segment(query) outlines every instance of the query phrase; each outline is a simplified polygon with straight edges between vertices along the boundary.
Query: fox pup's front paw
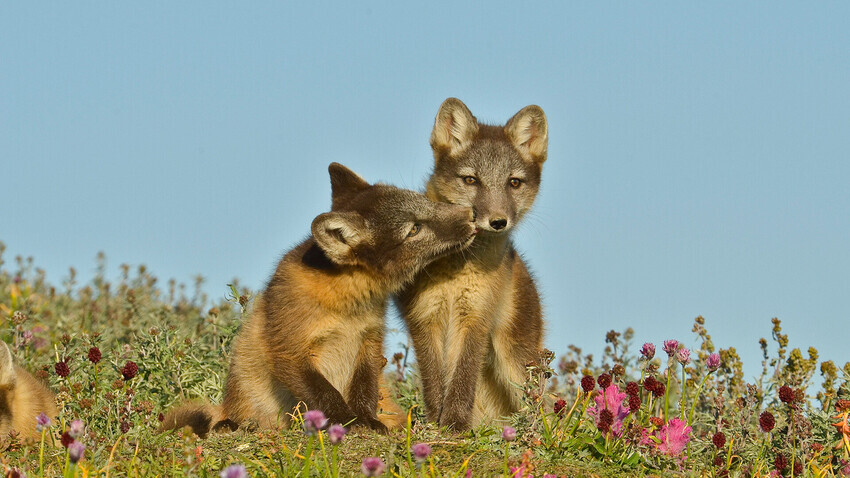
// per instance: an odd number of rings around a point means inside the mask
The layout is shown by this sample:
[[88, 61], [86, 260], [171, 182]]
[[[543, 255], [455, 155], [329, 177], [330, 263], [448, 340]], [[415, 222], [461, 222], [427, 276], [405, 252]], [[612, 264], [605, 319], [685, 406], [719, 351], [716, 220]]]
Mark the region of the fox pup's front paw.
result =
[[439, 421], [440, 426], [449, 428], [455, 431], [460, 432], [468, 430], [470, 427], [470, 420], [468, 416], [464, 417], [459, 414], [454, 413], [450, 410], [444, 410]]
[[358, 417], [358, 419], [355, 423], [355, 425], [361, 425], [369, 428], [381, 434], [388, 434], [389, 432], [387, 426], [375, 417]]

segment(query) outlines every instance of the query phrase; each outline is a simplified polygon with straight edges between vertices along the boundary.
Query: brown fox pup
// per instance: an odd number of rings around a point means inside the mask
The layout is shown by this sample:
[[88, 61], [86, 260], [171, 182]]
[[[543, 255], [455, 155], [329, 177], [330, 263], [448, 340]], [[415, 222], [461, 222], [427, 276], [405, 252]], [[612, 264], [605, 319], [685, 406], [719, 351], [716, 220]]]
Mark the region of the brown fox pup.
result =
[[11, 429], [20, 433], [21, 438], [28, 440], [36, 439], [40, 436], [40, 432], [36, 430], [36, 417], [42, 413], [52, 418], [58, 414], [53, 395], [49, 389], [23, 369], [13, 364], [11, 352], [5, 342], [0, 342], [0, 437], [5, 437]]
[[384, 318], [388, 296], [410, 281], [429, 261], [471, 244], [475, 233], [472, 210], [465, 207], [432, 202], [420, 194], [381, 184], [371, 185], [344, 166], [334, 163], [329, 166], [332, 188], [332, 212], [319, 215], [312, 223], [312, 236], [284, 256], [262, 294], [256, 298], [252, 312], [235, 340], [221, 409], [192, 406], [176, 410], [165, 421], [164, 428], [191, 425], [198, 435], [204, 436], [211, 426], [232, 426], [248, 419], [256, 420], [263, 427], [288, 424], [288, 414], [302, 401], [308, 408], [322, 410], [331, 422], [367, 426], [380, 431], [388, 429], [376, 416], [379, 397], [379, 378], [383, 364]]
[[435, 161], [434, 171], [427, 184], [427, 196], [432, 200], [473, 207], [479, 232], [469, 249], [442, 258], [427, 266], [396, 299], [411, 335], [420, 371], [427, 414], [430, 420], [459, 430], [512, 413], [521, 406], [519, 390], [513, 385], [524, 383], [525, 365], [536, 358], [542, 347], [543, 325], [539, 298], [532, 278], [510, 241], [510, 232], [532, 205], [538, 190], [547, 150], [547, 123], [543, 110], [535, 105], [524, 107], [503, 126], [481, 125], [460, 100], [450, 97], [439, 108], [431, 138]]

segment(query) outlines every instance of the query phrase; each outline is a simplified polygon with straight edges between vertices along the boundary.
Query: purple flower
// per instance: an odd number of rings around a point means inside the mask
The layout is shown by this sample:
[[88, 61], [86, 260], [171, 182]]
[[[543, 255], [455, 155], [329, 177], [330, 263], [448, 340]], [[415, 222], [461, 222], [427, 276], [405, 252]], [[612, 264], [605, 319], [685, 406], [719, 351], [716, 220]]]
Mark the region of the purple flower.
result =
[[69, 426], [68, 431], [69, 435], [73, 438], [76, 438], [80, 436], [84, 433], [85, 426], [82, 420], [76, 420], [72, 421]]
[[347, 432], [347, 430], [342, 426], [338, 424], [334, 424], [329, 427], [327, 431], [330, 443], [333, 445], [339, 445], [343, 440]]
[[644, 343], [640, 350], [640, 354], [647, 360], [651, 360], [654, 356], [656, 351], [655, 345], [651, 343]]
[[303, 425], [305, 432], [309, 435], [311, 435], [322, 429], [327, 425], [328, 421], [323, 412], [316, 410], [310, 410], [303, 414]]
[[36, 429], [40, 431], [51, 426], [51, 420], [45, 413], [41, 412], [36, 418], [37, 422]]
[[720, 366], [720, 357], [718, 353], [711, 353], [706, 359], [705, 363], [709, 371], [712, 372], [716, 371]]
[[674, 339], [664, 340], [663, 346], [663, 350], [669, 355], [667, 356], [672, 358], [679, 346], [679, 342]]
[[229, 466], [225, 469], [221, 471], [220, 476], [222, 478], [247, 478], [248, 476], [247, 471], [245, 466], [241, 464], [235, 464]]
[[680, 364], [685, 365], [690, 362], [690, 352], [687, 348], [683, 347], [676, 350], [676, 359]]
[[68, 447], [68, 453], [69, 459], [72, 464], [76, 464], [83, 457], [85, 449], [85, 445], [78, 441], [73, 441]]
[[504, 441], [510, 442], [516, 439], [516, 435], [517, 435], [516, 429], [510, 426], [506, 426], [503, 428], [502, 437]]
[[27, 345], [32, 342], [33, 338], [33, 334], [31, 330], [27, 330], [22, 333], [22, 338], [24, 346], [25, 345]]
[[372, 477], [379, 476], [383, 474], [385, 469], [385, 465], [383, 461], [378, 457], [367, 457], [362, 460], [362, 464], [361, 469], [362, 473], [366, 476]]
[[595, 405], [587, 408], [587, 414], [595, 418], [595, 424], [599, 427], [602, 422], [607, 414], [600, 413], [604, 410], [608, 410], [611, 414], [612, 422], [609, 426], [603, 426], [603, 428], [609, 429], [613, 432], [615, 436], [620, 436], [622, 431], [623, 421], [630, 412], [629, 408], [623, 404], [623, 400], [626, 398], [627, 394], [620, 391], [617, 384], [612, 384], [605, 388], [603, 394], [598, 394], [594, 397]]
[[426, 460], [432, 451], [431, 447], [425, 443], [417, 443], [411, 447], [414, 457], [417, 462], [422, 462]]

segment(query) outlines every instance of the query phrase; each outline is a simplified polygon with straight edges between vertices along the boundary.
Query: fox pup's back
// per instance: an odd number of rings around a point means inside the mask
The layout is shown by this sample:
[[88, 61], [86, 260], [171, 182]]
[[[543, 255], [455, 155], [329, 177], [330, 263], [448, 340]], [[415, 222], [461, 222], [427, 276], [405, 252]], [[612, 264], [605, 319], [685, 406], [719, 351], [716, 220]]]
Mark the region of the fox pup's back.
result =
[[25, 439], [35, 439], [40, 435], [36, 428], [36, 418], [39, 414], [43, 413], [52, 418], [58, 414], [53, 395], [49, 389], [22, 368], [14, 364], [10, 350], [5, 342], [0, 342], [0, 436], [4, 436], [11, 430], [16, 430]]

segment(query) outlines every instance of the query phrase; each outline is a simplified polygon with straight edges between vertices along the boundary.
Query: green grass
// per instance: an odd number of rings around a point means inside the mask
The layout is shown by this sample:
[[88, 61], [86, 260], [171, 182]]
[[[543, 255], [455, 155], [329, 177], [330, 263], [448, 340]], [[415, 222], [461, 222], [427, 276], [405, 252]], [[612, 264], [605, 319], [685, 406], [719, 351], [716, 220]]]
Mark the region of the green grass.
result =
[[[565, 347], [556, 366], [551, 365], [553, 354], [544, 354], [529, 369], [527, 382], [522, 385], [525, 408], [510, 419], [519, 436], [506, 447], [501, 428], [484, 426], [458, 435], [425, 422], [414, 366], [405, 363], [405, 350], [397, 351], [387, 377], [401, 406], [410, 409], [411, 428], [383, 436], [360, 429], [350, 430], [337, 450], [337, 468], [332, 465], [333, 450], [324, 434], [312, 444], [296, 422], [292, 430], [257, 430], [248, 423], [235, 432], [213, 435], [204, 441], [185, 431], [157, 434], [160, 414], [186, 398], [220, 402], [230, 344], [250, 306], [252, 292], [235, 283], [227, 298], [212, 303], [204, 293], [200, 277], [191, 289], [171, 281], [163, 285], [144, 267], [120, 266], [120, 278], [112, 284], [106, 280], [105, 257], [98, 258], [98, 274], [90, 284], [77, 284], [73, 270], [61, 285], [52, 285], [32, 261], [18, 258], [11, 264], [4, 264], [0, 242], [0, 338], [9, 344], [18, 363], [46, 382], [56, 394], [61, 413], [46, 436], [45, 445], [22, 442], [14, 436], [0, 436], [0, 464], [6, 472], [16, 467], [35, 477], [43, 466], [45, 476], [217, 476], [226, 466], [241, 462], [252, 476], [358, 476], [364, 457], [377, 456], [386, 464], [386, 476], [466, 476], [499, 475], [508, 465], [539, 477], [547, 473], [562, 476], [752, 476], [769, 474], [781, 454], [788, 463], [783, 476], [790, 476], [791, 459], [809, 476], [840, 476], [850, 448], [834, 425], [837, 400], [850, 398], [847, 363], [841, 370], [831, 362], [818, 362], [817, 350], [789, 350], [779, 320], [774, 320], [770, 341], [763, 339], [763, 374], [754, 384], [744, 382], [741, 362], [733, 348], [716, 350], [700, 316], [694, 324], [697, 347], [691, 350], [691, 360], [683, 367], [660, 350], [664, 331], [653, 331], [660, 337], [655, 359], [643, 361], [631, 345], [632, 330], [607, 333], [605, 354], [594, 359], [575, 346]], [[641, 405], [622, 421], [623, 433], [604, 433], [588, 409], [602, 392], [597, 386], [592, 396], [580, 389], [582, 375], [597, 377], [606, 371], [619, 389], [653, 375], [666, 385], [668, 417], [683, 416], [692, 427], [686, 449], [665, 455], [658, 447], [659, 426], [651, 424], [665, 415], [663, 396], [650, 400], [651, 392], [641, 389]], [[59, 438], [64, 425], [75, 419], [84, 420], [87, 432], [77, 439], [86, 445], [84, 459], [75, 467], [69, 464]], [[426, 462], [418, 466], [409, 459], [408, 443], [428, 443], [433, 451]], [[759, 414], [766, 410], [776, 417], [776, 428], [768, 434], [759, 428]], [[784, 385], [803, 392], [789, 405], [778, 400], [778, 388]], [[138, 365], [138, 375], [125, 380], [120, 372], [130, 360]], [[723, 362], [717, 371], [707, 369], [705, 359], [716, 351]], [[57, 375], [55, 364], [65, 360], [71, 370], [67, 378]], [[99, 364], [88, 360], [88, 351], [95, 346], [103, 353]], [[711, 439], [720, 430], [727, 440], [718, 450]], [[562, 398], [566, 405], [561, 414], [554, 414], [553, 403]], [[813, 383], [818, 371], [823, 378], [819, 386]], [[669, 367], [669, 382], [660, 372]]]

